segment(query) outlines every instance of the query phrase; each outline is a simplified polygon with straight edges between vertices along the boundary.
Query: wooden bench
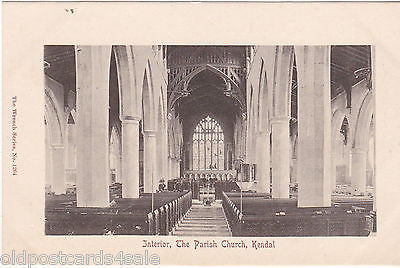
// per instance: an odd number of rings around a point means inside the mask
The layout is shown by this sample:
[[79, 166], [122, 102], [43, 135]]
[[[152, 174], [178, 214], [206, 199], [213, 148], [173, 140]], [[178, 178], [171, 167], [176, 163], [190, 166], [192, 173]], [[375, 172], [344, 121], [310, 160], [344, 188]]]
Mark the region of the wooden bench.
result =
[[297, 208], [297, 200], [293, 199], [270, 199], [257, 196], [243, 195], [241, 203], [238, 193], [223, 193], [223, 206], [229, 222], [232, 232], [234, 236], [367, 236], [371, 231], [371, 216], [367, 210], [350, 207], [337, 206], [327, 207]]
[[[116, 234], [125, 234], [144, 235], [150, 233], [149, 220], [148, 214], [152, 213], [151, 194], [144, 194], [137, 198], [119, 198], [115, 199], [111, 202], [109, 207], [103, 208], [98, 208], [76, 207], [76, 201], [65, 196], [59, 196], [52, 198], [48, 197], [46, 201], [45, 218], [45, 233], [51, 235], [66, 235], [91, 234], [95, 235]], [[154, 193], [154, 206], [155, 210], [165, 206], [165, 205], [176, 201], [188, 192], [174, 192], [172, 193]], [[170, 226], [173, 222], [169, 218], [175, 215], [169, 210], [168, 222]], [[167, 224], [160, 226], [161, 229], [166, 229]]]

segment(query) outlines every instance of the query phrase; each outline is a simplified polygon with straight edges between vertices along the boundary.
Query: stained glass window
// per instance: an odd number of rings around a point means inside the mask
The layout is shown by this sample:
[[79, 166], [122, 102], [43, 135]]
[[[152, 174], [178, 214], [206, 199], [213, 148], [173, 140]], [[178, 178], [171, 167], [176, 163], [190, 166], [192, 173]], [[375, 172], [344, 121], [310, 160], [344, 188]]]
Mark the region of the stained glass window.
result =
[[207, 118], [202, 119], [199, 123], [195, 128], [193, 135], [193, 170], [224, 170], [224, 136], [222, 128], [218, 122], [214, 119], [209, 116], [205, 117]]

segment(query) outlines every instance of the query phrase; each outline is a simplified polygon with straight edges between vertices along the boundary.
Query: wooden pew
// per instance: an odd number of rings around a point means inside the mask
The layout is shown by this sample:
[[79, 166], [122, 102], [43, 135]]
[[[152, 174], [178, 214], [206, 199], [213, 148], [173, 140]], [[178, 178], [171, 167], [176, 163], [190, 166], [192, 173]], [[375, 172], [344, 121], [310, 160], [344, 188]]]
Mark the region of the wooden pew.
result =
[[232, 230], [234, 236], [365, 236], [369, 234], [371, 230], [370, 224], [371, 218], [367, 210], [358, 210], [353, 207], [340, 207], [340, 206], [309, 208], [297, 208], [297, 201], [293, 199], [270, 199], [254, 196], [244, 195], [242, 201], [243, 211], [240, 211], [240, 197], [236, 194], [224, 193], [223, 202], [223, 206]]
[[[114, 234], [141, 234], [139, 235], [150, 234], [148, 214], [151, 213], [151, 195], [145, 194], [138, 198], [118, 198], [111, 202], [110, 207], [102, 208], [90, 208], [76, 207], [76, 201], [66, 196], [58, 196], [46, 199], [45, 220], [45, 226], [46, 234], [57, 235], [91, 234], [95, 235]], [[185, 193], [173, 192], [175, 193], [156, 193], [154, 196], [154, 207], [159, 208], [185, 194]], [[162, 225], [159, 224], [155, 227], [166, 229], [166, 224]], [[155, 230], [155, 232], [160, 232], [160, 230]]]
[[149, 230], [151, 234], [156, 235], [167, 235], [171, 232], [173, 227], [183, 218], [188, 211], [192, 205], [192, 194], [190, 191], [180, 196], [176, 199], [156, 209], [152, 212], [148, 213]]

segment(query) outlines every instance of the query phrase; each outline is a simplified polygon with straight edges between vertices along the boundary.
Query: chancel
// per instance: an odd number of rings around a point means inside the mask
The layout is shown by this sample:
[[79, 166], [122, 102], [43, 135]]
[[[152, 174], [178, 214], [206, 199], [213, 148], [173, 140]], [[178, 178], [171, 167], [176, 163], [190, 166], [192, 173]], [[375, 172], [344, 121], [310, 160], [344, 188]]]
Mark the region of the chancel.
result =
[[[367, 236], [376, 231], [375, 184], [375, 108], [374, 51], [372, 46], [364, 45], [287, 46], [167, 45], [140, 46], [122, 45], [105, 46], [67, 45], [45, 45], [44, 50], [44, 77], [45, 107], [44, 112], [46, 171], [45, 231], [47, 235], [163, 235], [186, 236]], [[272, 240], [263, 247], [270, 247]]]

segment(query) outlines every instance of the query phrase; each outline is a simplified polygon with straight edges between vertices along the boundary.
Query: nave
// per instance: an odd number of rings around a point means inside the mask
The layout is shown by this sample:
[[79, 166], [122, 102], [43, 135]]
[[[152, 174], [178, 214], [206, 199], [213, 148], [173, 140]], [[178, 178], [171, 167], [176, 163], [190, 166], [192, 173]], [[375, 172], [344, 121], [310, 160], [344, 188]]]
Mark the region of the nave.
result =
[[68, 235], [73, 234], [135, 234], [166, 235], [183, 230], [182, 222], [208, 216], [209, 209], [221, 205], [232, 236], [292, 236], [367, 235], [376, 230], [374, 89], [373, 70], [373, 48], [368, 46], [151, 46], [45, 46], [44, 50], [46, 187], [46, 234]]
[[215, 202], [209, 206], [205, 206], [197, 200], [192, 201], [192, 206], [188, 212], [179, 223], [173, 231], [171, 235], [178, 236], [212, 236], [227, 237], [232, 236], [222, 205], [222, 202]]

